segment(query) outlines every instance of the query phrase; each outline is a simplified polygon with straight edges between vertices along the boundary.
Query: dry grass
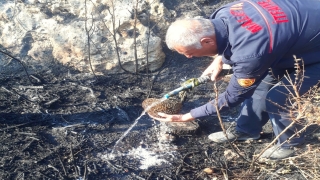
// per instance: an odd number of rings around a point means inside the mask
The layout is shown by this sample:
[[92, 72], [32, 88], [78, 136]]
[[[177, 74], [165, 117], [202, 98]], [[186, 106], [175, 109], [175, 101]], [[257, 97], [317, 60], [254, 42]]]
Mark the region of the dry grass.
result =
[[[286, 142], [290, 141], [294, 136], [298, 135], [307, 130], [307, 128], [313, 125], [320, 125], [320, 93], [319, 82], [311, 88], [308, 92], [301, 95], [299, 93], [300, 88], [305, 77], [304, 74], [304, 64], [302, 59], [299, 59], [294, 56], [295, 60], [295, 73], [294, 79], [290, 78], [289, 74], [285, 75], [286, 80], [291, 84], [288, 86], [283, 86], [290, 92], [287, 94], [288, 100], [286, 107], [279, 107], [283, 110], [288, 111], [291, 117], [292, 123], [284, 131], [289, 128], [293, 125], [298, 123], [303, 125], [303, 128], [292, 136]], [[261, 165], [261, 179], [266, 179], [264, 178], [273, 179], [281, 179], [286, 174], [292, 173], [293, 171], [298, 172], [306, 179], [320, 179], [320, 145], [316, 143], [312, 145], [308, 144], [302, 148], [297, 148], [296, 151], [299, 156], [292, 157], [276, 162], [270, 161], [265, 164]], [[267, 147], [269, 147], [276, 142], [279, 137], [278, 135]], [[320, 137], [316, 137], [318, 138], [313, 141], [319, 141]]]
[[320, 91], [319, 87], [314, 86], [307, 94], [305, 94], [301, 101], [303, 106], [306, 110], [305, 111], [304, 116], [308, 123], [320, 125]]
[[256, 179], [288, 179], [288, 177], [292, 176], [296, 173], [300, 173], [303, 178], [308, 180], [311, 179], [315, 180], [316, 179], [320, 179], [320, 152], [319, 145], [309, 145], [304, 148], [299, 150], [298, 156], [291, 157], [280, 161], [265, 161], [264, 163], [260, 163], [259, 167], [260, 171], [260, 176]]

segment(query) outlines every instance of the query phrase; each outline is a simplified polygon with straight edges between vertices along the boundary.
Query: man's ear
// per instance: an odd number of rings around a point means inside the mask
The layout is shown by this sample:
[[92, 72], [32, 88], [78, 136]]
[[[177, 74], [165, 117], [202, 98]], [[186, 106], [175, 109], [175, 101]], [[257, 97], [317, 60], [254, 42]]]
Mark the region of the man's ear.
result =
[[209, 37], [205, 37], [200, 40], [202, 46], [209, 46], [207, 45], [211, 46], [215, 45], [215, 43], [214, 39], [213, 39]]

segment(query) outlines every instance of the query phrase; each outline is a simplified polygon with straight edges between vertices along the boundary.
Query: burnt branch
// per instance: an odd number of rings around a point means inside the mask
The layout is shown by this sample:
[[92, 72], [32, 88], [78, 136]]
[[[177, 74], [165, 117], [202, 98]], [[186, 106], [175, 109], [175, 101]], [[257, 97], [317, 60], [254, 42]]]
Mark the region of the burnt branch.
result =
[[135, 72], [137, 75], [138, 71], [138, 67], [139, 69], [138, 65], [137, 50], [137, 44], [136, 40], [137, 36], [136, 31], [137, 31], [136, 27], [137, 23], [137, 15], [139, 0], [136, 0], [136, 2], [134, 10], [134, 26], [133, 30], [134, 42], [134, 49], [135, 65]]
[[[88, 59], [90, 66], [92, 72], [95, 78], [97, 79], [97, 77], [94, 71], [91, 60], [91, 54], [90, 47], [91, 49], [90, 42], [90, 32], [92, 29], [94, 20], [93, 19], [92, 17], [92, 23], [90, 27], [90, 29], [88, 29], [88, 24], [87, 26], [88, 21], [87, 12], [87, 0], [85, 0], [85, 29], [87, 37], [88, 53]], [[91, 15], [93, 16], [92, 13]]]
[[30, 76], [28, 72], [27, 69], [21, 60], [18, 59], [11, 55], [9, 55], [11, 54], [0, 49], [0, 51], [3, 55], [4, 54], [14, 60], [20, 63], [22, 66], [24, 70], [25, 71], [29, 81], [31, 84], [35, 84], [31, 81]]
[[247, 162], [248, 162], [250, 161], [246, 159], [246, 158], [242, 156], [234, 146], [229, 139], [227, 135], [227, 133], [222, 120], [219, 107], [218, 106], [218, 100], [219, 94], [216, 82], [215, 80], [214, 85], [215, 97], [215, 103], [214, 105], [217, 111], [217, 116], [219, 120], [219, 123], [228, 142], [231, 147], [237, 154], [237, 155]]

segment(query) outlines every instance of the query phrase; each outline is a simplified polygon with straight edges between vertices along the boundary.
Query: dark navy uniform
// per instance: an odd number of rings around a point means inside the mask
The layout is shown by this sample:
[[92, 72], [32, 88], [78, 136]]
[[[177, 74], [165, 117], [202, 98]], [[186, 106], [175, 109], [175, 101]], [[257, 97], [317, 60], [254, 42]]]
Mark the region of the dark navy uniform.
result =
[[[305, 77], [300, 89], [300, 95], [306, 92], [320, 80], [320, 1], [316, 0], [242, 0], [225, 5], [212, 14], [210, 18], [214, 26], [217, 42], [218, 52], [223, 58], [223, 62], [232, 66], [234, 74], [225, 92], [220, 94], [218, 100], [218, 104], [220, 111], [225, 111], [242, 103], [242, 109], [237, 121], [237, 130], [243, 132], [250, 134], [258, 134], [262, 131], [262, 126], [270, 119], [273, 125], [275, 135], [277, 135], [291, 123], [288, 113], [284, 108], [279, 108], [288, 106], [287, 95], [288, 91], [283, 85], [290, 85], [286, 78], [281, 78], [289, 72], [291, 78], [294, 79], [294, 55], [298, 58], [302, 58], [304, 63]], [[191, 110], [191, 115], [196, 118], [217, 113], [213, 101], [202, 106]], [[281, 136], [278, 143], [282, 143], [300, 129], [299, 125], [295, 125]], [[298, 136], [282, 146], [293, 146], [299, 144], [303, 141], [303, 136]], [[281, 80], [282, 85], [274, 85]], [[268, 73], [270, 68], [272, 73]]]

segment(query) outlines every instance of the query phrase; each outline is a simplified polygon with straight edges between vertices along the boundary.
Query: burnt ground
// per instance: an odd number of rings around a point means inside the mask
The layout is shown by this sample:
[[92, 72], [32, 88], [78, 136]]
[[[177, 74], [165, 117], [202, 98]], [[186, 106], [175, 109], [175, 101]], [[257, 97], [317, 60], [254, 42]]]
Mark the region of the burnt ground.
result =
[[[0, 81], [1, 86], [0, 103], [0, 122], [1, 144], [0, 179], [7, 179], [212, 179], [216, 178], [221, 179], [275, 179], [305, 179], [305, 175], [300, 172], [302, 167], [310, 167], [318, 172], [317, 162], [311, 162], [297, 158], [300, 168], [291, 164], [287, 160], [270, 164], [263, 163], [254, 166], [253, 170], [249, 171], [250, 164], [236, 155], [229, 144], [216, 144], [208, 141], [207, 136], [211, 133], [221, 130], [217, 117], [206, 117], [197, 120], [201, 130], [195, 134], [185, 134], [176, 137], [175, 141], [168, 143], [164, 143], [159, 140], [161, 127], [159, 122], [153, 120], [147, 115], [138, 118], [143, 111], [141, 104], [143, 100], [149, 97], [159, 98], [167, 92], [179, 86], [183, 79], [199, 76], [204, 68], [210, 63], [210, 59], [188, 59], [168, 51], [167, 61], [162, 69], [154, 73], [152, 77], [122, 73], [97, 77], [90, 74], [80, 73], [64, 66], [59, 66], [60, 73], [36, 72], [30, 71], [29, 76], [33, 84], [29, 82], [28, 76], [15, 74], [2, 74]], [[235, 142], [234, 144], [245, 159], [249, 160], [272, 140], [273, 136], [270, 125], [266, 125], [261, 140], [249, 142]], [[192, 108], [207, 102], [214, 96], [212, 84], [207, 84], [196, 88], [193, 92], [189, 93], [181, 112], [187, 112]], [[319, 129], [314, 128], [308, 135], [309, 150], [314, 149], [319, 141], [315, 135], [319, 134]], [[237, 108], [221, 114], [227, 127], [237, 115]], [[211, 168], [214, 172], [209, 175], [202, 171], [206, 168]], [[221, 91], [226, 86], [226, 82], [220, 82], [218, 87]], [[312, 154], [312, 158], [319, 158], [318, 154]]]
[[[207, 136], [211, 133], [221, 130], [218, 118], [214, 116], [197, 119], [200, 129], [196, 134], [187, 134], [176, 136], [175, 140], [171, 142], [160, 141], [162, 124], [153, 120], [147, 115], [140, 116], [143, 111], [141, 104], [143, 100], [149, 97], [158, 98], [162, 97], [165, 93], [178, 87], [181, 82], [187, 78], [198, 77], [210, 62], [208, 58], [194, 59], [187, 59], [180, 55], [166, 50], [167, 57], [163, 68], [149, 76], [121, 73], [95, 77], [90, 73], [81, 73], [60, 64], [53, 64], [41, 71], [37, 71], [35, 66], [27, 66], [29, 76], [25, 75], [23, 67], [16, 61], [12, 61], [5, 67], [21, 73], [1, 73], [0, 80], [1, 87], [0, 92], [0, 179], [150, 179], [300, 179], [319, 179], [319, 137], [320, 131], [317, 126], [309, 128], [307, 132], [307, 146], [294, 158], [276, 162], [264, 162], [257, 164], [250, 168], [250, 162], [254, 154], [258, 153], [274, 138], [269, 123], [265, 126], [261, 140], [247, 142], [234, 142], [232, 147], [229, 143], [219, 144], [208, 141]], [[191, 109], [207, 102], [214, 97], [213, 85], [209, 83], [201, 86], [189, 93], [181, 112], [187, 112]], [[221, 115], [228, 127], [238, 114], [238, 108], [228, 111]], [[227, 82], [218, 82], [220, 92], [225, 88]], [[203, 172], [206, 167], [214, 170], [212, 174]], [[181, 8], [197, 8], [174, 4], [182, 12]], [[238, 156], [232, 148], [236, 148], [243, 158]], [[203, 3], [219, 3], [211, 1], [203, 1]], [[12, 67], [21, 67], [16, 70]]]

